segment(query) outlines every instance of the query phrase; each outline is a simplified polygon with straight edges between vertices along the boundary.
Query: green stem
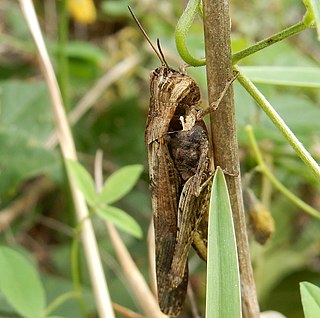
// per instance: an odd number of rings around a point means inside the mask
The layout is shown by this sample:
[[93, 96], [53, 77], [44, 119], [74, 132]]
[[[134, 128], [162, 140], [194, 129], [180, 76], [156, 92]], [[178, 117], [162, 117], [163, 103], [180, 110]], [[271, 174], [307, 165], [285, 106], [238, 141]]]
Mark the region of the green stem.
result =
[[67, 111], [70, 109], [69, 90], [69, 66], [67, 52], [66, 48], [68, 41], [68, 24], [69, 20], [66, 0], [61, 0], [59, 7], [59, 19], [58, 32], [59, 38], [58, 57], [59, 65], [58, 80], [62, 98], [64, 103], [65, 108]]
[[286, 188], [271, 172], [265, 164], [262, 155], [260, 151], [251, 126], [247, 126], [246, 131], [248, 135], [250, 143], [256, 157], [257, 162], [258, 166], [256, 170], [260, 172], [266, 176], [274, 186], [276, 188], [291, 201], [297, 206], [313, 217], [320, 219], [320, 212], [315, 209], [303, 201]]
[[81, 298], [82, 292], [82, 288], [80, 280], [79, 259], [79, 248], [80, 236], [84, 221], [84, 220], [80, 221], [77, 225], [72, 243], [71, 250], [71, 268], [72, 276], [74, 287], [74, 293], [78, 295], [80, 307], [83, 314], [85, 316], [87, 312], [87, 309], [84, 301], [82, 297]]
[[73, 292], [68, 292], [61, 295], [54, 299], [46, 308], [44, 316], [46, 317], [50, 314], [63, 303], [70, 299], [78, 298], [79, 296], [80, 295], [76, 292], [72, 291]]
[[302, 21], [281, 31], [269, 37], [258, 42], [250, 47], [247, 48], [233, 54], [232, 59], [232, 63], [235, 64], [240, 60], [261, 50], [284, 39], [289, 37], [304, 30], [308, 28], [309, 27], [303, 23], [305, 22]]
[[255, 100], [272, 121], [276, 127], [277, 127], [287, 140], [291, 146], [302, 160], [314, 173], [316, 177], [320, 178], [320, 168], [316, 161], [312, 157], [293, 133], [280, 116], [271, 105], [264, 96], [248, 78], [241, 73], [239, 67], [235, 64], [234, 69], [239, 72], [238, 80], [240, 83], [248, 92]]
[[[180, 55], [185, 62], [192, 66], [203, 66], [206, 62], [205, 58], [201, 59], [197, 59], [191, 55], [187, 47], [186, 41], [187, 35], [194, 19], [198, 13], [202, 17], [202, 9], [200, 0], [189, 0], [189, 1], [185, 10], [181, 16], [177, 24], [175, 32], [175, 37], [177, 49]], [[249, 47], [233, 54], [232, 59], [232, 64], [236, 64], [240, 60], [261, 50], [284, 39], [294, 35], [310, 27], [303, 20], [265, 39], [264, 39]]]
[[202, 11], [199, 9], [201, 1], [199, 0], [189, 0], [189, 1], [185, 10], [181, 16], [176, 26], [175, 32], [175, 36], [176, 46], [179, 53], [182, 59], [188, 64], [192, 66], [202, 66], [206, 63], [205, 59], [198, 59], [193, 57], [190, 53], [187, 47], [186, 40], [188, 32], [196, 15]]

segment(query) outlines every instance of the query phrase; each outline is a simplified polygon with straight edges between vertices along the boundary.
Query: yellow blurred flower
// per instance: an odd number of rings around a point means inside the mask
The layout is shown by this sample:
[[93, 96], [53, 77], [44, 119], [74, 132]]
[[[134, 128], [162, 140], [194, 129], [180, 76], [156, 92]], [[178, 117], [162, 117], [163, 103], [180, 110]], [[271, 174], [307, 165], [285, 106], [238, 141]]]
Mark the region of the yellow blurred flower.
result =
[[71, 15], [78, 23], [83, 24], [89, 24], [93, 23], [96, 19], [96, 9], [93, 0], [68, 0], [68, 8]]

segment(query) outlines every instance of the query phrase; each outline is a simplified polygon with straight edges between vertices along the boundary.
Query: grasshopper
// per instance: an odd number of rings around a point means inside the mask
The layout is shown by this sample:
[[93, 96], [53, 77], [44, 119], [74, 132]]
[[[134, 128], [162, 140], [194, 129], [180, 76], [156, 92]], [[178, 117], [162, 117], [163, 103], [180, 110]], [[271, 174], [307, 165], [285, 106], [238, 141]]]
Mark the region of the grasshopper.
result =
[[200, 257], [206, 261], [207, 251], [207, 227], [209, 203], [213, 171], [213, 158], [207, 130], [203, 118], [208, 113], [216, 109], [233, 80], [228, 82], [218, 101], [203, 111], [199, 109], [201, 100], [199, 87], [193, 79], [184, 73], [170, 68], [164, 57], [158, 40], [156, 49], [129, 6], [130, 13], [161, 62], [161, 66], [150, 73], [150, 102], [145, 131], [145, 141], [148, 151], [148, 160], [155, 238], [156, 272], [158, 300], [161, 311], [170, 316], [174, 317], [180, 314], [185, 299], [188, 282], [188, 254], [192, 244]]

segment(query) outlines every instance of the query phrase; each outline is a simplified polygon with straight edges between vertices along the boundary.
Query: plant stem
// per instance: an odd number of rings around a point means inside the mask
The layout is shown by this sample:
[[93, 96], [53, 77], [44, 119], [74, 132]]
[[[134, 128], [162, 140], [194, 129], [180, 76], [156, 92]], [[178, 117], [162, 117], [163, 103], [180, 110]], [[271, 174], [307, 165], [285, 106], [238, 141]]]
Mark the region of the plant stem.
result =
[[259, 171], [265, 175], [278, 190], [297, 206], [307, 213], [311, 216], [316, 218], [320, 221], [320, 212], [315, 209], [296, 196], [283, 185], [271, 172], [265, 165], [259, 167], [258, 170]]
[[[48, 54], [39, 24], [33, 4], [32, 0], [19, 0], [22, 11], [26, 19], [29, 28], [36, 45], [39, 55], [44, 77], [47, 84], [51, 101], [52, 109], [57, 131], [60, 146], [64, 161], [68, 159], [77, 160], [75, 145], [67, 119], [53, 67]], [[91, 220], [87, 219], [83, 224], [83, 228], [81, 234], [83, 244], [87, 263], [97, 305], [98, 316], [102, 318], [114, 318], [115, 316], [112, 307], [109, 293], [94, 231]], [[77, 216], [79, 222], [88, 217], [88, 209], [83, 195], [77, 187], [74, 179], [67, 169], [68, 178]]]
[[50, 314], [63, 303], [70, 299], [74, 299], [80, 296], [79, 295], [79, 294], [73, 291], [74, 292], [68, 292], [60, 295], [51, 302], [47, 307], [45, 311], [45, 317], [46, 317]]
[[281, 31], [265, 39], [264, 39], [249, 47], [233, 54], [232, 59], [232, 64], [235, 64], [240, 60], [261, 50], [284, 39], [289, 37], [304, 30], [308, 28], [309, 27], [303, 23], [305, 22], [302, 21]]
[[83, 225], [83, 221], [82, 221], [77, 224], [72, 242], [71, 249], [71, 258], [70, 256], [71, 265], [72, 279], [74, 287], [74, 293], [78, 295], [78, 297], [80, 308], [81, 311], [84, 316], [87, 314], [87, 308], [83, 298], [81, 282], [80, 281], [79, 259], [79, 253], [80, 237]]
[[[236, 236], [240, 271], [242, 300], [242, 310], [245, 318], [255, 318], [259, 317], [259, 309], [250, 258], [244, 211], [242, 197], [236, 128], [233, 92], [231, 87], [217, 110], [211, 114], [211, 129], [215, 166], [220, 166], [223, 170], [238, 176], [225, 175], [230, 196], [230, 200], [232, 209]], [[232, 77], [231, 51], [230, 42], [230, 28], [229, 1], [211, 0], [204, 0], [204, 23], [205, 37], [207, 80], [209, 101], [210, 105], [216, 101], [223, 90], [227, 80]]]
[[256, 157], [258, 165], [257, 170], [266, 176], [275, 187], [291, 201], [297, 206], [307, 213], [311, 216], [320, 219], [320, 212], [315, 209], [296, 196], [283, 185], [272, 173], [266, 165], [264, 161], [256, 140], [251, 126], [247, 126], [246, 131], [248, 135], [250, 143]]
[[190, 53], [187, 47], [186, 40], [190, 28], [195, 17], [199, 12], [200, 0], [189, 0], [186, 8], [180, 18], [176, 26], [175, 32], [175, 36], [176, 46], [179, 53], [183, 60], [188, 64], [194, 66], [201, 66], [205, 65], [206, 61], [205, 59], [198, 59], [193, 57]]
[[258, 104], [268, 116], [284, 136], [295, 151], [302, 160], [314, 173], [316, 177], [320, 178], [320, 168], [316, 161], [312, 157], [293, 133], [280, 116], [271, 105], [264, 96], [246, 76], [241, 73], [239, 68], [235, 64], [234, 69], [240, 72], [238, 79], [240, 83], [248, 92], [255, 100]]

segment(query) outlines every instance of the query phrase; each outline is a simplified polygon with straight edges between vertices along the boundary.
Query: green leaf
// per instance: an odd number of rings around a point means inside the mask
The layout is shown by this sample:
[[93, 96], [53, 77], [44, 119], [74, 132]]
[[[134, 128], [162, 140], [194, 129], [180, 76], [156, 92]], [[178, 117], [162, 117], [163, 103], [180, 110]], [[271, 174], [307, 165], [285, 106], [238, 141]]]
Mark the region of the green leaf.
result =
[[104, 207], [99, 207], [96, 211], [99, 216], [104, 219], [111, 222], [112, 223], [120, 229], [128, 233], [137, 238], [142, 238], [143, 234], [141, 229], [138, 223], [128, 214], [124, 211], [118, 208], [111, 206], [108, 206]]
[[[100, 74], [100, 67], [105, 63], [106, 59], [106, 52], [89, 42], [73, 41], [69, 41], [66, 46], [66, 55], [68, 59], [69, 63], [69, 71], [71, 76], [76, 79], [77, 83], [82, 80], [96, 79]], [[60, 50], [60, 46], [55, 44], [52, 49], [58, 60], [59, 58]]]
[[110, 16], [116, 16], [114, 17], [121, 16], [125, 16], [128, 14], [128, 10], [127, 8], [131, 1], [129, 0], [107, 0], [109, 1], [104, 1], [101, 5], [102, 12]]
[[143, 166], [137, 164], [135, 165], [129, 165], [124, 167], [120, 169], [114, 173], [107, 179], [99, 196], [99, 202], [104, 203], [110, 204], [115, 202], [125, 196], [133, 187], [136, 183], [140, 175], [143, 170]]
[[299, 87], [320, 88], [320, 68], [312, 67], [291, 67], [256, 66], [245, 66], [241, 67], [241, 71], [254, 82], [257, 83], [277, 85], [292, 86]]
[[[105, 60], [106, 54], [107, 53], [98, 47], [88, 42], [78, 41], [70, 41], [67, 46], [66, 48], [66, 52], [68, 57], [80, 60], [83, 62], [88, 62], [86, 61], [96, 64], [98, 64]], [[57, 48], [57, 52], [59, 50], [58, 46]]]
[[24, 317], [36, 318], [41, 317], [45, 307], [45, 293], [38, 274], [34, 267], [19, 253], [14, 250], [7, 247], [1, 246], [0, 249], [0, 289], [8, 302], [16, 311]]
[[0, 143], [1, 147], [0, 156], [0, 173], [1, 177], [0, 190], [0, 197], [4, 200], [15, 196], [19, 184], [29, 178], [42, 174], [49, 174], [55, 178], [60, 177], [56, 170], [61, 168], [61, 161], [56, 151], [48, 150], [45, 146], [45, 142], [54, 129], [50, 107], [50, 102], [45, 84], [42, 82], [33, 82], [25, 83], [17, 81], [0, 82], [0, 103], [1, 107], [0, 116]]
[[224, 176], [222, 170], [218, 167], [215, 174], [211, 193], [209, 217], [208, 246], [207, 275], [206, 317], [211, 318], [238, 318], [242, 317], [241, 308], [240, 283], [238, 262], [235, 236], [231, 209], [228, 192]]
[[301, 298], [304, 312], [305, 318], [316, 318], [320, 317], [320, 288], [308, 282], [301, 282], [300, 285]]
[[67, 169], [70, 173], [80, 191], [82, 192], [86, 199], [89, 205], [94, 206], [97, 201], [97, 195], [92, 177], [91, 176], [88, 172], [79, 162], [71, 160], [67, 160], [66, 163]]

